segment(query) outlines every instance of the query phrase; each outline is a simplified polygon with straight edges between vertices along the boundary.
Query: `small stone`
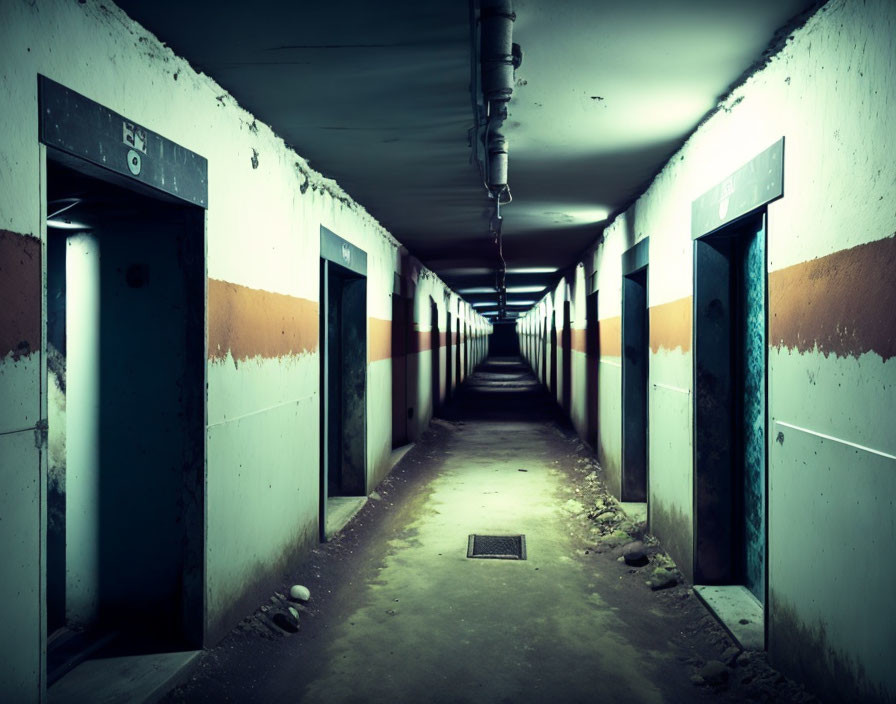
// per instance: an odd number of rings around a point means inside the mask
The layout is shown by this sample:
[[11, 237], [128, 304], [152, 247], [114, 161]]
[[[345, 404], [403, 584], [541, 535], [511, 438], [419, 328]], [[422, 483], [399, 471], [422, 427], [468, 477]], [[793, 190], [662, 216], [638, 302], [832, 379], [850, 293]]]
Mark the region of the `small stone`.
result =
[[622, 531], [616, 530], [611, 533], [601, 538], [601, 542], [605, 545], [612, 547], [624, 544], [631, 541], [631, 536]]
[[635, 566], [643, 566], [647, 564], [648, 560], [644, 550], [643, 542], [639, 541], [634, 541], [625, 545], [622, 550], [622, 556], [627, 564]]
[[705, 685], [705, 681], [704, 678], [697, 674], [695, 674], [690, 677], [690, 680], [694, 685], [701, 686]]
[[569, 499], [563, 506], [564, 510], [571, 514], [578, 514], [583, 512], [585, 508], [580, 502], [573, 499]]
[[723, 653], [721, 657], [722, 662], [726, 663], [727, 665], [731, 665], [737, 660], [739, 655], [741, 652], [739, 648], [735, 646], [729, 646]]
[[375, 501], [381, 501], [382, 497], [378, 492], [374, 491], [369, 496], [369, 498]]
[[293, 585], [290, 589], [290, 598], [296, 601], [301, 601], [305, 602], [310, 600], [310, 591], [307, 587], [300, 585]]
[[647, 582], [651, 589], [655, 591], [673, 586], [678, 582], [677, 578], [673, 573], [666, 569], [658, 566], [653, 572]]
[[730, 670], [724, 663], [717, 660], [710, 660], [700, 670], [698, 674], [709, 684], [714, 685], [718, 685], [723, 684], [728, 681]]

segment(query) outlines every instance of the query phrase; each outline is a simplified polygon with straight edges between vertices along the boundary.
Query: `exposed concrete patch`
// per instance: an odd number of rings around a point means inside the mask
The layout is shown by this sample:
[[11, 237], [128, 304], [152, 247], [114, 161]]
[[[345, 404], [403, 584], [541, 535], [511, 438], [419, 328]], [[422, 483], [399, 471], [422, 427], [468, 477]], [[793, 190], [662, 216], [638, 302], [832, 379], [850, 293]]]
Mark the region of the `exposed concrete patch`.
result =
[[770, 273], [768, 282], [769, 300], [769, 336], [771, 345], [805, 352], [815, 348], [827, 355], [858, 357], [866, 352], [874, 352], [887, 361], [896, 355], [896, 289], [891, 278], [896, 268], [896, 234], [886, 238], [854, 247]]
[[41, 245], [39, 240], [31, 236], [0, 229], [0, 317], [0, 360], [10, 354], [14, 360], [40, 351], [41, 341]]
[[229, 352], [235, 364], [254, 357], [273, 358], [313, 352], [317, 349], [319, 333], [318, 304], [314, 301], [256, 289], [213, 279], [208, 279], [208, 309], [209, 359], [213, 361], [225, 361]]
[[662, 348], [669, 350], [681, 350], [684, 354], [691, 350], [692, 328], [692, 312], [693, 300], [691, 295], [683, 298], [655, 306], [649, 307], [649, 324], [650, 348], [655, 354]]

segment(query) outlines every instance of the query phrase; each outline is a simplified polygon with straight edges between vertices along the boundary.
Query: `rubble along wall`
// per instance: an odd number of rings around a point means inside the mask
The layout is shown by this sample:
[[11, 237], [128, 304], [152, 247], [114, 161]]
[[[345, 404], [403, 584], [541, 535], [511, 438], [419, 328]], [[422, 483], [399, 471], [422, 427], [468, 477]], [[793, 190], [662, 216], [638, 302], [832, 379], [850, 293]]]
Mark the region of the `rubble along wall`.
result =
[[[621, 259], [623, 252], [649, 236], [650, 376], [649, 401], [649, 513], [651, 527], [687, 575], [693, 576], [694, 542], [693, 255], [690, 203], [784, 136], [784, 196], [767, 206], [767, 392], [768, 650], [773, 664], [831, 700], [891, 701], [896, 695], [896, 673], [889, 664], [896, 610], [890, 597], [896, 535], [890, 501], [896, 490], [896, 434], [892, 433], [896, 384], [896, 288], [891, 283], [896, 264], [896, 181], [894, 116], [896, 112], [896, 6], [885, 0], [858, 3], [836, 0], [827, 4], [787, 38], [782, 48], [730, 94], [670, 160], [639, 199], [606, 227], [602, 238], [583, 256], [584, 276], [569, 273], [577, 322], [585, 319], [581, 289], [593, 274], [599, 295], [600, 341], [597, 450], [609, 486], [618, 497], [621, 455], [620, 353]], [[546, 316], [555, 304], [550, 295], [520, 323], [537, 366]], [[586, 379], [579, 366], [575, 382], [574, 421], [582, 434]]]

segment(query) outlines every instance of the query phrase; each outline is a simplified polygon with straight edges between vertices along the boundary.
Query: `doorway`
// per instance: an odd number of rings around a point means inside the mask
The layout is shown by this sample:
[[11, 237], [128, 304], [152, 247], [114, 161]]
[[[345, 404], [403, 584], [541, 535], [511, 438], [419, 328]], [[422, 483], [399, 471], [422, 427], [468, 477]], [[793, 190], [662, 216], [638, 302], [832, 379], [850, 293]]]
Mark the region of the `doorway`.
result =
[[454, 364], [453, 363], [453, 354], [455, 350], [453, 343], [453, 316], [449, 311], [446, 315], [446, 371], [445, 375], [446, 377], [445, 396], [446, 402], [452, 397], [453, 393], [452, 381]]
[[47, 149], [47, 293], [48, 487], [46, 536], [47, 677], [49, 686], [91, 655], [140, 654], [201, 647], [204, 625], [205, 299], [204, 210], [147, 189], [135, 190], [106, 181], [97, 169]]
[[441, 345], [441, 336], [439, 327], [438, 308], [434, 300], [430, 298], [431, 302], [431, 328], [430, 337], [431, 359], [431, 417], [435, 417], [440, 405], [441, 395], [441, 355], [440, 351]]
[[550, 392], [556, 401], [557, 399], [557, 340], [556, 311], [552, 310], [551, 315], [551, 321], [549, 335], [549, 370], [548, 375]]
[[327, 259], [321, 258], [321, 365], [321, 396], [324, 407], [322, 417], [322, 463], [320, 521], [321, 539], [325, 541], [338, 531], [361, 506], [366, 495], [366, 375], [367, 357], [366, 276]]
[[586, 422], [587, 434], [586, 440], [596, 451], [598, 432], [599, 370], [599, 349], [598, 294], [595, 290], [586, 297], [586, 360]]
[[647, 240], [643, 240], [625, 254], [629, 256], [623, 258], [622, 301], [622, 344], [623, 348], [622, 369], [622, 476], [621, 499], [628, 502], [646, 502], [648, 492], [648, 421], [649, 342]]
[[562, 407], [567, 413], [571, 413], [572, 389], [572, 355], [571, 304], [568, 300], [563, 303], [563, 327], [561, 332], [562, 366]]
[[392, 301], [391, 351], [392, 375], [392, 449], [409, 444], [408, 422], [408, 362], [407, 357], [410, 344], [410, 323], [412, 312], [411, 305], [413, 300], [393, 292]]
[[745, 586], [762, 605], [766, 599], [766, 526], [767, 358], [767, 273], [765, 213], [757, 213], [695, 241], [694, 351], [695, 423], [695, 582], [702, 584], [737, 584]]

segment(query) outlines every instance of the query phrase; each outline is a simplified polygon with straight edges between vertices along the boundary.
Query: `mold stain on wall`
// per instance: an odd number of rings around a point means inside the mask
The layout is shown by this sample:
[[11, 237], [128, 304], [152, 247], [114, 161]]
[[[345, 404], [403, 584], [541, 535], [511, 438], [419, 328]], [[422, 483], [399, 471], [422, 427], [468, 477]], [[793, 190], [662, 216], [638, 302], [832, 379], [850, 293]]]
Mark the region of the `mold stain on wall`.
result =
[[862, 665], [834, 648], [828, 637], [824, 623], [807, 624], [786, 600], [770, 590], [769, 601], [771, 608], [769, 648], [769, 654], [775, 666], [803, 682], [824, 701], [837, 702], [855, 701], [870, 702], [894, 702], [893, 698], [881, 687], [870, 682]]

